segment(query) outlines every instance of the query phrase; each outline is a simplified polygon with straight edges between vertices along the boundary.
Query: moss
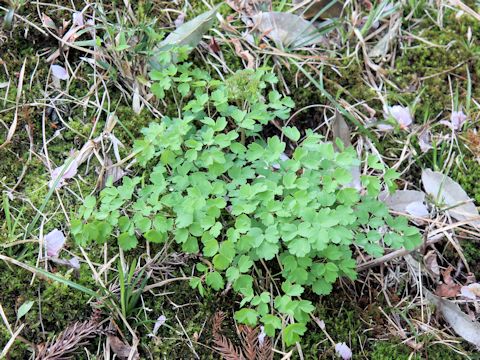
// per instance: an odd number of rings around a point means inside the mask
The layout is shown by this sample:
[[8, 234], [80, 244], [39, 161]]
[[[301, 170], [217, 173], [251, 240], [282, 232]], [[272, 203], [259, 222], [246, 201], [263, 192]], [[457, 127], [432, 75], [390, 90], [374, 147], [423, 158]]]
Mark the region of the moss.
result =
[[[89, 296], [79, 291], [73, 290], [65, 285], [36, 277], [35, 281], [30, 285], [32, 274], [22, 269], [15, 267], [8, 268], [4, 263], [0, 263], [0, 270], [2, 276], [0, 280], [0, 287], [2, 291], [2, 306], [11, 325], [14, 324], [19, 306], [26, 301], [34, 301], [33, 307], [20, 322], [26, 324], [22, 333], [22, 337], [36, 344], [49, 339], [75, 321], [81, 321], [87, 319], [90, 315]], [[27, 359], [30, 352], [28, 346], [22, 345], [17, 341], [9, 354], [12, 359]], [[89, 271], [86, 266], [81, 266], [79, 279], [72, 279], [85, 286], [94, 287], [94, 282]], [[10, 337], [2, 322], [0, 326], [0, 347], [4, 347]], [[59, 268], [56, 274], [71, 278], [72, 274]]]
[[[211, 320], [216, 310], [221, 310], [227, 313], [227, 318], [233, 317], [232, 310], [235, 297], [230, 294], [226, 296], [222, 296], [212, 290], [207, 290], [205, 297], [201, 297], [196, 290], [192, 290], [187, 281], [175, 283], [168, 287], [168, 296], [145, 298], [145, 306], [152, 309], [150, 317], [155, 318], [161, 315], [165, 315], [167, 319], [166, 326], [160, 328], [157, 339], [146, 336], [154, 324], [149, 324], [148, 328], [143, 329], [142, 347], [152, 354], [153, 358], [189, 359], [194, 357], [188, 341], [187, 335], [193, 343], [194, 349], [201, 359], [213, 359], [217, 358], [208, 347], [199, 344], [210, 345], [212, 339], [211, 330]], [[233, 323], [227, 319], [224, 327], [231, 340], [235, 339]]]

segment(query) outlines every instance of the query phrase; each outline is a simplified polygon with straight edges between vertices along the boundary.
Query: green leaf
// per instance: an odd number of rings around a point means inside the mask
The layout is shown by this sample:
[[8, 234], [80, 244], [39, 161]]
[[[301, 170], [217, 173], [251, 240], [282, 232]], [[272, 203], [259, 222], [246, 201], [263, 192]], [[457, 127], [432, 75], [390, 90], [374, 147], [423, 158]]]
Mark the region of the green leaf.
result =
[[282, 132], [291, 140], [295, 142], [297, 142], [300, 138], [301, 135], [299, 131], [296, 127], [289, 127], [287, 126], [282, 128]]
[[281, 286], [286, 295], [291, 296], [300, 296], [303, 292], [304, 291], [303, 287], [297, 284], [293, 284], [288, 281], [288, 280], [284, 282], [283, 281], [282, 286]]
[[144, 235], [147, 240], [152, 243], [164, 243], [166, 239], [165, 233], [162, 233], [156, 230], [151, 230], [144, 234]]
[[257, 319], [258, 315], [256, 311], [252, 309], [245, 308], [235, 312], [234, 319], [239, 322], [247, 325], [252, 327], [256, 326], [257, 322]]
[[213, 272], [209, 272], [206, 276], [206, 283], [215, 290], [219, 290], [224, 288], [224, 282], [222, 277], [218, 272], [214, 271]]
[[274, 315], [268, 314], [261, 318], [261, 321], [264, 325], [264, 329], [266, 334], [270, 337], [274, 337], [275, 335], [275, 330], [277, 329], [281, 329], [282, 327], [282, 323], [280, 318]]
[[17, 320], [19, 320], [29, 312], [32, 307], [34, 303], [34, 301], [25, 301], [19, 308], [17, 314]]
[[238, 217], [235, 223], [235, 228], [241, 233], [245, 233], [250, 229], [251, 225], [251, 221], [249, 217], [247, 215], [243, 214]]
[[333, 288], [332, 287], [331, 283], [328, 282], [323, 279], [319, 279], [315, 281], [312, 286], [312, 290], [318, 295], [326, 295], [330, 294]]
[[228, 268], [232, 260], [232, 259], [222, 254], [218, 254], [214, 256], [213, 260], [213, 264], [216, 270], [224, 270]]
[[128, 233], [124, 233], [120, 234], [117, 240], [120, 247], [125, 251], [130, 250], [136, 247], [138, 243], [138, 241], [135, 235], [132, 235]]
[[250, 257], [246, 256], [247, 255], [242, 255], [239, 259], [237, 265], [240, 272], [243, 273], [247, 272], [252, 266], [253, 264], [253, 262]]
[[301, 336], [305, 333], [306, 329], [306, 328], [305, 324], [301, 323], [295, 323], [287, 326], [283, 331], [283, 338], [287, 346], [290, 346], [294, 344], [300, 340], [300, 336]]

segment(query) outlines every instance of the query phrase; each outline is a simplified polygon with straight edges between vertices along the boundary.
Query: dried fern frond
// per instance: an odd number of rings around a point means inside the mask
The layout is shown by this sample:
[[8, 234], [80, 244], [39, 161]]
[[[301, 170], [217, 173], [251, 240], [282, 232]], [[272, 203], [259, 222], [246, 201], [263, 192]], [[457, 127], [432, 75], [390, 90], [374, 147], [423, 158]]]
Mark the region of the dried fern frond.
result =
[[274, 356], [274, 354], [272, 344], [270, 339], [266, 337], [265, 338], [262, 345], [258, 344], [257, 360], [273, 360]]
[[227, 360], [246, 360], [240, 349], [234, 346], [230, 340], [224, 336], [218, 334], [214, 339], [214, 349], [221, 355], [222, 359]]
[[222, 325], [225, 318], [225, 314], [221, 311], [219, 311], [214, 314], [212, 322], [212, 332], [214, 337], [217, 335], [219, 335], [222, 329]]
[[97, 334], [101, 332], [101, 326], [97, 319], [92, 319], [87, 321], [74, 323], [68, 327], [56, 338], [39, 347], [39, 352], [36, 357], [36, 360], [63, 360], [72, 359], [74, 354], [80, 346], [88, 345], [89, 339], [94, 338]]
[[258, 329], [256, 328], [253, 329], [245, 325], [240, 325], [239, 327], [240, 337], [246, 359], [249, 360], [256, 360], [258, 351]]
[[214, 349], [218, 352], [224, 360], [273, 360], [274, 356], [271, 340], [262, 333], [263, 335], [260, 340], [259, 334], [260, 330], [258, 327], [254, 328], [244, 325], [238, 325], [238, 336], [241, 342], [242, 348], [237, 347], [226, 337], [221, 334], [222, 325], [226, 315], [220, 311], [215, 313], [212, 322], [212, 332], [214, 345]]
[[214, 314], [212, 321], [212, 332], [213, 336], [214, 348], [221, 356], [225, 360], [246, 360], [241, 351], [241, 350], [234, 346], [232, 342], [229, 339], [222, 335], [220, 333], [222, 329], [222, 325], [225, 318], [225, 313], [219, 311]]

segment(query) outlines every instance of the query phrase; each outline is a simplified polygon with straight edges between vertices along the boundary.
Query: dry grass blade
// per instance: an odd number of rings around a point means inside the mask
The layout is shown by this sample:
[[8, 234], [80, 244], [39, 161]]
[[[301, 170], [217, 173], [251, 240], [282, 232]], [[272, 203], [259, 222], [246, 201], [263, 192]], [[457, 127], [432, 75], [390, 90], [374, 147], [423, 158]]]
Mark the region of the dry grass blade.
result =
[[22, 324], [11, 336], [11, 337], [3, 349], [0, 355], [1, 360], [2, 359], [7, 356], [8, 353], [11, 347], [14, 343], [16, 339], [23, 329], [24, 328], [24, 324]]
[[63, 331], [57, 338], [43, 345], [40, 350], [35, 360], [50, 360], [71, 359], [78, 348], [88, 344], [90, 339], [94, 338], [101, 330], [101, 326], [99, 322], [94, 319], [83, 322], [76, 322]]
[[16, 101], [14, 117], [13, 121], [8, 131], [5, 142], [4, 143], [0, 145], [0, 149], [4, 148], [6, 145], [10, 143], [16, 130], [18, 121], [19, 104], [22, 92], [24, 76], [25, 72], [26, 63], [27, 59], [25, 58], [20, 72], [19, 75], [19, 80], [17, 88]]

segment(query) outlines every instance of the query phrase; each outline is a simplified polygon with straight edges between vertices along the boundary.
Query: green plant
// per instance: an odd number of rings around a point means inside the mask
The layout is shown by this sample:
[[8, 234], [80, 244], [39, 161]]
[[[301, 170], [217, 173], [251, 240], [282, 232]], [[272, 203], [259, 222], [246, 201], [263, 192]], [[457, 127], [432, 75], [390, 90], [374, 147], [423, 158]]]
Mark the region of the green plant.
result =
[[[243, 298], [235, 315], [237, 321], [254, 326], [260, 321], [269, 337], [282, 327], [284, 341], [289, 345], [297, 342], [306, 330], [306, 324], [315, 307], [301, 296], [309, 290], [323, 296], [332, 292], [332, 284], [341, 276], [356, 278], [356, 264], [352, 256], [353, 244], [373, 256], [382, 255], [384, 247], [413, 249], [422, 242], [418, 229], [410, 227], [405, 217], [392, 217], [384, 204], [376, 199], [383, 186], [394, 188], [395, 172], [385, 168], [374, 155], [365, 159], [371, 175], [362, 176], [364, 194], [348, 186], [352, 181], [351, 168], [360, 164], [354, 149], [337, 142], [338, 151], [320, 135], [308, 129], [301, 143], [298, 129], [285, 127], [283, 133], [297, 146], [289, 158], [285, 159], [286, 143], [276, 135], [263, 140], [261, 132], [270, 121], [288, 119], [294, 102], [274, 89], [277, 78], [265, 69], [239, 72], [225, 82], [212, 79], [209, 74], [188, 64], [172, 65], [166, 54], [163, 69], [152, 72], [152, 90], [157, 97], [164, 97], [166, 91], [171, 91], [185, 103], [181, 116], [174, 118], [167, 117], [143, 130], [145, 137], [134, 144], [138, 163], [143, 170], [138, 176], [123, 178], [122, 185], [115, 187], [110, 184], [101, 192], [99, 198], [87, 197], [77, 219], [72, 220], [71, 231], [79, 245], [85, 245], [92, 241], [102, 243], [114, 237], [123, 251], [135, 248], [140, 240], [155, 243], [176, 242], [185, 252], [202, 254], [207, 261], [197, 264], [198, 276], [192, 278], [190, 284], [203, 295], [206, 285], [215, 290], [222, 290], [227, 282]], [[272, 300], [270, 292], [258, 290], [263, 276], [267, 281], [278, 274], [283, 278], [280, 294]], [[383, 172], [383, 183], [378, 176]]]
[[120, 293], [119, 299], [121, 312], [124, 318], [128, 319], [136, 308], [139, 299], [148, 280], [148, 277], [145, 273], [145, 268], [143, 268], [137, 273], [135, 272], [136, 268], [136, 260], [124, 269], [119, 260], [118, 265], [118, 270]]

